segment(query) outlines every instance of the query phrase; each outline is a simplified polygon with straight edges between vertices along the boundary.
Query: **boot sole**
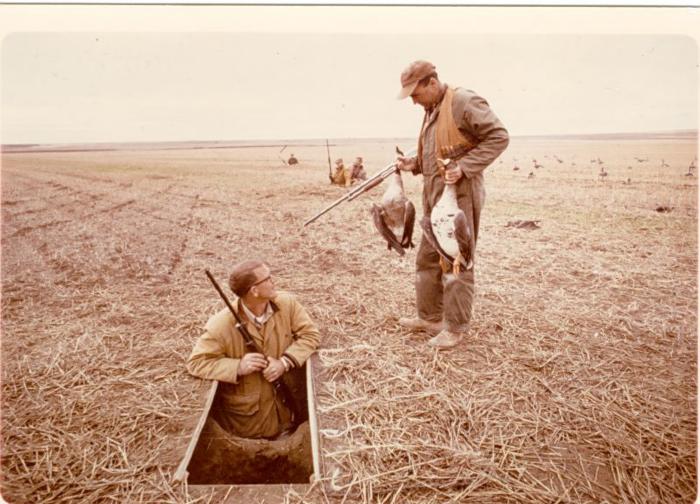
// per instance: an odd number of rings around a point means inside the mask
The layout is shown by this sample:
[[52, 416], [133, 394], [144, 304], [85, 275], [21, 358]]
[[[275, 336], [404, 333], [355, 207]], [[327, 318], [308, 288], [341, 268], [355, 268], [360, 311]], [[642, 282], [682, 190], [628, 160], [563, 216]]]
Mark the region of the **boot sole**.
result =
[[433, 344], [429, 342], [428, 343], [429, 346], [438, 350], [448, 350], [454, 348], [459, 345], [462, 341], [462, 340], [450, 345], [441, 345]]
[[399, 324], [401, 328], [408, 330], [412, 332], [426, 332], [435, 335], [439, 334], [443, 329], [442, 327], [431, 328], [429, 327], [424, 327], [406, 326]]

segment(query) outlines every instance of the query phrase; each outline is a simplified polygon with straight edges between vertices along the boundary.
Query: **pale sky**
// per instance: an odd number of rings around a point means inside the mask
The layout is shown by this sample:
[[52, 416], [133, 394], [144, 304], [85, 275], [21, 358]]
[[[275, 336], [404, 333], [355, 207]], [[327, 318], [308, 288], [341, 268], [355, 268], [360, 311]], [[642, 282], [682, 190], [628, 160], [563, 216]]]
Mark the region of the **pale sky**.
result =
[[[698, 128], [698, 36], [689, 27], [700, 24], [696, 9], [639, 8], [597, 9], [554, 8], [300, 7], [161, 8], [141, 18], [137, 7], [103, 7], [90, 10], [40, 11], [20, 10], [14, 26], [0, 22], [4, 37], [0, 55], [0, 137], [3, 143], [65, 143], [143, 141], [282, 139], [362, 137], [414, 137], [418, 132], [423, 110], [408, 100], [396, 100], [402, 68], [417, 58], [434, 62], [442, 82], [471, 89], [484, 96], [513, 135], [656, 131]], [[0, 18], [9, 12], [2, 6]]]

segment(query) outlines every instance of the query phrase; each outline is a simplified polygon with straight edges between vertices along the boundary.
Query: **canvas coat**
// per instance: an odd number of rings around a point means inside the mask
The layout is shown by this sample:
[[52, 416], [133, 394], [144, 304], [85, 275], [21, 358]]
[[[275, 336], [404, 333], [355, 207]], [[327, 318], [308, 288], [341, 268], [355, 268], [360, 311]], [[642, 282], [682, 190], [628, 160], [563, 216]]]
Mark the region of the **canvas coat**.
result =
[[[483, 171], [507, 148], [509, 141], [508, 132], [489, 106], [485, 99], [470, 90], [455, 87], [452, 94], [452, 118], [459, 131], [474, 147], [466, 154], [455, 161], [464, 175], [456, 184], [458, 206], [464, 211], [474, 235], [474, 244], [478, 236], [480, 216], [485, 200], [485, 192]], [[474, 294], [474, 269], [456, 275], [443, 275], [439, 263], [439, 254], [422, 238], [416, 260], [416, 294], [418, 315], [425, 320], [434, 321], [444, 320], [448, 330], [459, 332], [468, 331]], [[421, 130], [419, 154], [414, 174], [423, 174], [423, 202], [424, 214], [428, 215], [441, 196], [445, 186], [444, 179], [438, 169], [436, 135], [442, 101], [430, 113], [426, 112]]]
[[[290, 420], [290, 413], [275, 394], [274, 387], [258, 372], [238, 377], [238, 367], [246, 349], [243, 337], [235, 327], [235, 319], [227, 308], [210, 317], [187, 362], [187, 369], [193, 376], [220, 381], [216, 420], [227, 430], [241, 437], [260, 438], [272, 438], [286, 428]], [[259, 329], [246, 317], [237, 300], [233, 305], [251, 335], [267, 356], [279, 359], [283, 354], [289, 356], [300, 367], [318, 347], [320, 338], [318, 329], [302, 305], [289, 293], [278, 291], [277, 296], [270, 302], [274, 313], [270, 319]]]
[[349, 169], [344, 166], [339, 167], [337, 165], [332, 177], [333, 184], [348, 187], [352, 184], [352, 176], [351, 169]]

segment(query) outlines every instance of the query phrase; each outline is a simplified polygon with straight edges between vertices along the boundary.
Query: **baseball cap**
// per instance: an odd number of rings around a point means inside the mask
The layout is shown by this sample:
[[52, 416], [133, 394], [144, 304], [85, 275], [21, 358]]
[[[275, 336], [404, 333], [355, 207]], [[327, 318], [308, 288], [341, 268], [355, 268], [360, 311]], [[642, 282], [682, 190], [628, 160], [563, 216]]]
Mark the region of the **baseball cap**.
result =
[[401, 81], [402, 89], [396, 99], [404, 99], [412, 94], [420, 80], [428, 76], [435, 71], [435, 66], [430, 62], [423, 60], [418, 60], [410, 64], [401, 74]]

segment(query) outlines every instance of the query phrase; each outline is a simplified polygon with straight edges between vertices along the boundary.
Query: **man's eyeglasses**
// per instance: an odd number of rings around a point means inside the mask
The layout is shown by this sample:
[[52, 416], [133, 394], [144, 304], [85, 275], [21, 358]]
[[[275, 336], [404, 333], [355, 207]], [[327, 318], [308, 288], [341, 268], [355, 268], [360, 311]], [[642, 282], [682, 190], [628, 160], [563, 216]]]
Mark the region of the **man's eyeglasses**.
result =
[[256, 286], [265, 282], [269, 280], [271, 280], [271, 275], [268, 275], [268, 276], [252, 284], [252, 286]]

